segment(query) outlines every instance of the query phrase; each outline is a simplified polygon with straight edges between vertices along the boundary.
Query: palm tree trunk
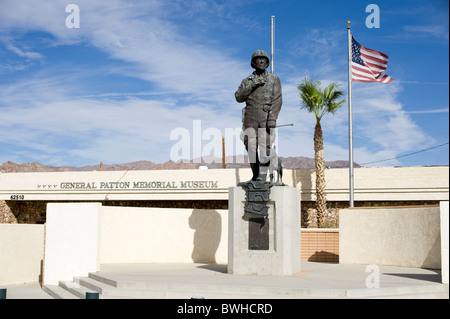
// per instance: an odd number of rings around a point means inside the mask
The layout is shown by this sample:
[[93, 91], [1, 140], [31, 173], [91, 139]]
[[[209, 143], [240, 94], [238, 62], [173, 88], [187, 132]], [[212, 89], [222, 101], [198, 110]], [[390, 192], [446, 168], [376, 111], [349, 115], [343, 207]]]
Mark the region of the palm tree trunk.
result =
[[316, 205], [318, 225], [320, 228], [324, 223], [324, 217], [327, 209], [326, 205], [325, 186], [325, 175], [324, 177], [325, 169], [323, 149], [323, 138], [321, 126], [318, 120], [315, 127], [314, 140], [315, 158], [316, 180]]

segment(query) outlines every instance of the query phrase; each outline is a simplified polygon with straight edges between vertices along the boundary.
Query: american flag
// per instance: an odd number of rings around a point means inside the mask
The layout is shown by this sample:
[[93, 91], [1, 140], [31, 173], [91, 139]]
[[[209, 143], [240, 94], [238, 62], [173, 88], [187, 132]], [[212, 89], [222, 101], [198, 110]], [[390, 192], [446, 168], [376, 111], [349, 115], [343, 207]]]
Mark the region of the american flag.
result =
[[388, 55], [382, 53], [374, 50], [369, 49], [365, 47], [360, 44], [352, 37], [352, 81], [359, 82], [373, 82], [392, 83], [392, 78], [388, 75], [381, 73], [386, 70], [388, 61]]

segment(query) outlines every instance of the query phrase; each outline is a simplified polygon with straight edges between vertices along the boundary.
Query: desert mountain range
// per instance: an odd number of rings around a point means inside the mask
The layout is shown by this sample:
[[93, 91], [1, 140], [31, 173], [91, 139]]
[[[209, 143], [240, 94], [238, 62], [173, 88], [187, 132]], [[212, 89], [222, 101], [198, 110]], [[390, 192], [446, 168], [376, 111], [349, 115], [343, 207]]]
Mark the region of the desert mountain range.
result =
[[[125, 170], [163, 170], [186, 169], [197, 169], [201, 166], [206, 166], [209, 168], [223, 168], [222, 159], [210, 157], [204, 157], [200, 160], [184, 161], [173, 162], [169, 161], [159, 164], [146, 160], [117, 164], [102, 164], [102, 170], [106, 171]], [[100, 163], [94, 165], [78, 167], [70, 166], [61, 166], [59, 167], [46, 165], [36, 162], [19, 164], [9, 161], [0, 165], [0, 172], [6, 173], [21, 172], [58, 172], [81, 171], [100, 171]], [[289, 157], [285, 158], [281, 157], [284, 169], [315, 169], [314, 159], [305, 157]], [[225, 158], [226, 168], [249, 168], [248, 160], [247, 156], [230, 156]], [[330, 168], [348, 168], [348, 161], [341, 160], [335, 161], [326, 161], [325, 165]], [[354, 167], [360, 167], [360, 165], [354, 163]]]

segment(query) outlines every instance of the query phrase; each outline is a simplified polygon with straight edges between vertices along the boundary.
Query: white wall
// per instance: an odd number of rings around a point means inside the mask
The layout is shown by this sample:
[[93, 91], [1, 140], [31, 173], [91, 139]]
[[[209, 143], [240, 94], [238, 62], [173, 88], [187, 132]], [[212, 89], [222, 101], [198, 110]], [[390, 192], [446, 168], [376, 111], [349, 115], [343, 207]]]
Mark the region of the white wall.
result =
[[74, 276], [87, 276], [89, 272], [94, 272], [99, 270], [99, 258], [100, 236], [99, 232], [100, 226], [101, 203], [48, 203], [47, 208], [46, 233], [45, 254], [43, 281], [44, 285], [58, 285], [60, 280], [67, 280], [72, 281]]
[[44, 247], [44, 225], [20, 224], [0, 224], [0, 285], [8, 285], [32, 282], [39, 282], [41, 274], [41, 264], [43, 259]]
[[171, 263], [214, 262], [223, 264], [227, 262], [228, 215], [226, 210], [175, 209], [159, 208], [115, 207], [103, 206], [102, 215], [100, 263]]
[[56, 285], [62, 280], [73, 280], [73, 276], [87, 276], [89, 272], [95, 272], [99, 270], [100, 264], [115, 263], [227, 263], [227, 241], [228, 235], [227, 210], [172, 209], [156, 208], [118, 207], [103, 206], [99, 203], [50, 203], [47, 207], [47, 225], [44, 270], [44, 285]]
[[339, 215], [339, 257], [340, 263], [349, 264], [369, 264], [441, 269], [440, 207], [419, 207], [385, 208], [359, 208], [340, 210]]
[[[100, 263], [157, 262], [214, 262], [226, 265], [228, 256], [228, 210], [207, 210], [117, 207], [103, 207], [98, 203], [49, 204], [46, 237], [44, 284], [56, 284], [60, 280], [72, 280], [74, 276], [97, 271]], [[340, 210], [340, 263], [383, 264], [412, 267], [440, 268], [442, 262], [442, 282], [448, 284], [448, 201], [441, 203], [441, 207], [356, 209]], [[14, 224], [0, 224], [0, 285], [7, 285], [40, 281], [42, 260], [44, 251], [44, 225]]]

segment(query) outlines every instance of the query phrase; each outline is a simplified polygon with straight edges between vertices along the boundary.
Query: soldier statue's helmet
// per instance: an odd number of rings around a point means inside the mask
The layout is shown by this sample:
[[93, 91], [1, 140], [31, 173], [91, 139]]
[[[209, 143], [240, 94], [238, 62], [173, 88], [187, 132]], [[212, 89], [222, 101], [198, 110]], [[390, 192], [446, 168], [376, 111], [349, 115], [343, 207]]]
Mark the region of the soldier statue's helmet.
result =
[[264, 57], [267, 61], [267, 66], [268, 66], [270, 62], [269, 58], [267, 54], [264, 50], [256, 50], [252, 55], [251, 62], [251, 66], [252, 68], [256, 68], [254, 64], [254, 59], [260, 57]]

